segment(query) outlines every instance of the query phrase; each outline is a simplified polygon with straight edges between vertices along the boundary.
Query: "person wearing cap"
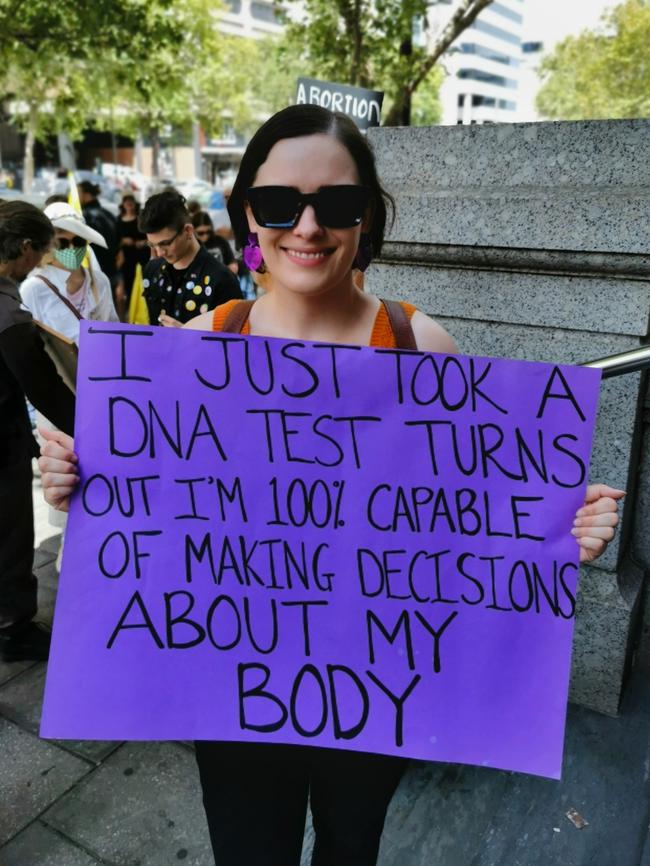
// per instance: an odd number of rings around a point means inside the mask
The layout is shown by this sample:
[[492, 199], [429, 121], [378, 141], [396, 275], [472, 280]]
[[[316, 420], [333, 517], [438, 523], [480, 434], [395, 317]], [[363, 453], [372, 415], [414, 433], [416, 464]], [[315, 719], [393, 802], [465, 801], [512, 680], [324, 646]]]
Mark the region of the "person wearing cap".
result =
[[184, 199], [176, 190], [168, 190], [149, 197], [139, 217], [139, 227], [147, 236], [147, 241], [155, 257], [144, 267], [144, 293], [151, 323], [169, 326], [179, 326], [229, 300], [242, 298], [239, 282], [233, 273], [201, 246], [196, 237], [193, 224]]
[[99, 200], [100, 187], [87, 180], [79, 182], [77, 187], [83, 216], [87, 224], [101, 235], [104, 240], [104, 245], [97, 244], [93, 248], [99, 262], [101, 269], [108, 277], [112, 288], [115, 289], [118, 277], [117, 272], [118, 234], [116, 218], [105, 208], [101, 204]]
[[[34, 318], [78, 344], [80, 320], [118, 321], [108, 277], [103, 273], [88, 246], [89, 242], [105, 250], [107, 245], [101, 234], [87, 224], [84, 218], [67, 203], [55, 202], [47, 207], [44, 213], [51, 221], [55, 231], [54, 246], [43, 258], [42, 264], [33, 270], [21, 285], [20, 291], [24, 307], [29, 310]], [[91, 266], [86, 268], [82, 264], [87, 255]]]
[[33, 621], [37, 608], [37, 580], [33, 573], [34, 532], [32, 490], [32, 459], [39, 451], [31, 429], [25, 398], [62, 431], [72, 433], [74, 422], [74, 396], [60, 378], [52, 361], [48, 355], [30, 314], [22, 308], [17, 283], [31, 269], [36, 267], [52, 242], [54, 231], [49, 221], [39, 209], [23, 201], [0, 202], [0, 441], [2, 445], [0, 452], [0, 660], [7, 662], [47, 659], [50, 640], [49, 630]]

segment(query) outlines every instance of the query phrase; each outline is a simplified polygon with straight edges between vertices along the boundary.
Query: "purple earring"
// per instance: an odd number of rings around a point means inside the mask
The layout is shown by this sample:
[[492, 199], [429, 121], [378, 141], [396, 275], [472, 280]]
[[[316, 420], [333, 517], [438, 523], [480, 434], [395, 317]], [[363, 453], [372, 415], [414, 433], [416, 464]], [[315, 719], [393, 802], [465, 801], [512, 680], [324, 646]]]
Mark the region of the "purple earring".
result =
[[246, 245], [243, 248], [243, 261], [250, 271], [257, 271], [263, 262], [263, 256], [259, 244], [257, 233], [249, 233]]
[[359, 246], [354, 261], [353, 266], [363, 272], [367, 269], [372, 260], [373, 256], [372, 244], [368, 233], [362, 233], [360, 239]]

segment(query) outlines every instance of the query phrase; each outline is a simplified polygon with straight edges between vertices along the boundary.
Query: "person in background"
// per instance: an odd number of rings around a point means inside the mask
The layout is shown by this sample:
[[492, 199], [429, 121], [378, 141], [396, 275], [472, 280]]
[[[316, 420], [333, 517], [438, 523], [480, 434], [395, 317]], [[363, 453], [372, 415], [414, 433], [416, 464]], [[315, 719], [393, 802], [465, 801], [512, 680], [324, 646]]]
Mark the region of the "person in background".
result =
[[187, 200], [187, 210], [191, 217], [192, 217], [202, 209], [199, 201], [194, 199]]
[[22, 284], [20, 291], [24, 307], [39, 321], [77, 343], [79, 339], [80, 321], [86, 319], [105, 321], [118, 321], [108, 277], [96, 267], [84, 267], [82, 263], [87, 254], [89, 242], [105, 251], [106, 245], [102, 236], [87, 224], [82, 216], [66, 203], [56, 202], [47, 207], [44, 213], [52, 223], [55, 233], [53, 249], [46, 254], [41, 265], [34, 268]]
[[44, 204], [44, 208], [46, 208], [50, 205], [56, 203], [68, 203], [68, 196], [63, 194], [53, 194], [47, 197]]
[[238, 266], [234, 254], [230, 245], [226, 240], [215, 233], [212, 221], [209, 214], [204, 211], [200, 210], [192, 214], [192, 221], [195, 231], [195, 235], [204, 248], [214, 256], [219, 261], [235, 274], [238, 274]]
[[242, 297], [238, 281], [234, 274], [202, 247], [195, 235], [194, 229], [184, 198], [173, 189], [149, 197], [138, 220], [140, 230], [146, 234], [148, 244], [155, 255], [144, 268], [144, 292], [149, 312], [149, 319], [152, 324], [157, 322], [166, 326], [177, 326], [229, 300]]
[[115, 217], [101, 205], [98, 199], [100, 188], [89, 181], [85, 180], [78, 184], [78, 192], [84, 218], [87, 224], [102, 236], [105, 245], [93, 244], [93, 248], [98, 260], [101, 269], [109, 279], [113, 291], [117, 281], [117, 269], [116, 260], [118, 248], [117, 225]]
[[0, 441], [2, 445], [0, 452], [0, 660], [7, 662], [48, 659], [50, 631], [32, 620], [37, 610], [37, 581], [32, 571], [34, 539], [32, 489], [32, 458], [38, 456], [39, 450], [32, 434], [25, 397], [45, 416], [64, 432], [72, 434], [74, 421], [74, 396], [60, 378], [46, 351], [30, 314], [22, 308], [17, 283], [31, 270], [37, 266], [52, 242], [54, 231], [50, 222], [37, 207], [22, 201], [0, 202]]
[[139, 230], [137, 222], [140, 211], [140, 207], [133, 194], [127, 192], [122, 196], [117, 223], [118, 251], [117, 257], [118, 279], [115, 294], [117, 308], [122, 320], [128, 307], [138, 263], [144, 268], [150, 257], [150, 253], [146, 240], [146, 235]]

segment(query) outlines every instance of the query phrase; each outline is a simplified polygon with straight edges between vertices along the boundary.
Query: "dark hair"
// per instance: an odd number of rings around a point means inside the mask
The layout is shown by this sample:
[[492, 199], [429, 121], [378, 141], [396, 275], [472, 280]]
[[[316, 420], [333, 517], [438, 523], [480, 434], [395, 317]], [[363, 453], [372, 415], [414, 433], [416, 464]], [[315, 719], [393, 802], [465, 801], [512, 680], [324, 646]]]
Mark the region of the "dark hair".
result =
[[348, 150], [356, 166], [361, 184], [371, 189], [372, 220], [369, 233], [374, 255], [379, 255], [383, 243], [387, 217], [387, 208], [394, 212], [393, 198], [382, 188], [377, 175], [374, 156], [368, 142], [353, 121], [344, 114], [336, 113], [315, 105], [292, 105], [276, 113], [259, 128], [247, 146], [227, 207], [238, 248], [245, 244], [249, 230], [245, 212], [246, 192], [253, 184], [259, 167], [265, 162], [272, 147], [283, 139], [319, 134], [330, 134]]
[[35, 206], [24, 201], [13, 200], [0, 202], [0, 261], [11, 261], [19, 258], [23, 251], [23, 244], [25, 240], [30, 240], [33, 248], [37, 251], [45, 250], [51, 242], [54, 235], [54, 229], [49, 219]]
[[68, 196], [63, 194], [53, 194], [47, 197], [44, 203], [44, 208], [48, 208], [50, 204], [57, 203], [68, 203]]
[[201, 205], [199, 201], [195, 199], [191, 199], [187, 201], [187, 206], [188, 212], [192, 215], [202, 210]]
[[78, 190], [82, 191], [96, 198], [100, 195], [100, 186], [93, 183], [87, 180], [82, 180], [78, 185]]
[[207, 226], [214, 231], [214, 225], [210, 216], [206, 211], [200, 210], [192, 214], [191, 221], [194, 228], [197, 228]]
[[125, 212], [124, 203], [127, 200], [132, 200], [135, 206], [135, 210], [136, 218], [140, 213], [140, 205], [133, 194], [126, 194], [122, 196], [122, 198], [119, 207], [119, 212], [120, 216], [123, 216]]
[[184, 225], [190, 222], [190, 216], [186, 206], [186, 199], [175, 190], [166, 190], [152, 196], [147, 200], [143, 209], [138, 218], [138, 228], [145, 233], [155, 233], [168, 228], [180, 231]]

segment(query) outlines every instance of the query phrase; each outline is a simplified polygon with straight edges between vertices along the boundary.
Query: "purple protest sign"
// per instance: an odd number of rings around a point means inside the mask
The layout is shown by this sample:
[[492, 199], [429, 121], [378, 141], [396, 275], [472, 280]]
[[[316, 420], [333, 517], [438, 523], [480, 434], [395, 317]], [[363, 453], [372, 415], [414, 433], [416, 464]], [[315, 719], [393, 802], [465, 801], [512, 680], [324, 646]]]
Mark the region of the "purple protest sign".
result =
[[76, 436], [82, 483], [72, 503], [56, 612], [41, 732], [46, 737], [82, 739], [211, 739], [297, 743], [483, 765], [560, 777], [578, 567], [578, 546], [569, 531], [584, 494], [600, 378], [597, 370], [525, 362], [341, 346], [131, 326], [84, 324], [81, 339]]

